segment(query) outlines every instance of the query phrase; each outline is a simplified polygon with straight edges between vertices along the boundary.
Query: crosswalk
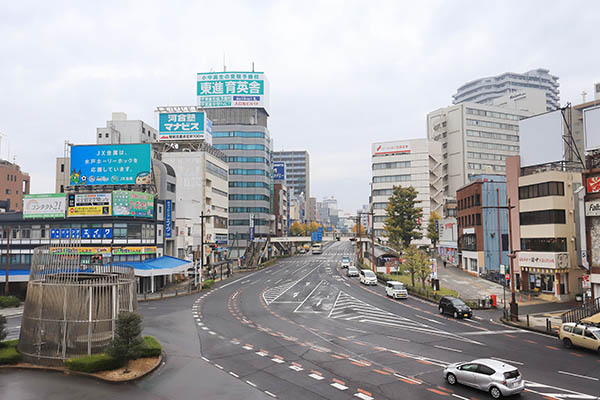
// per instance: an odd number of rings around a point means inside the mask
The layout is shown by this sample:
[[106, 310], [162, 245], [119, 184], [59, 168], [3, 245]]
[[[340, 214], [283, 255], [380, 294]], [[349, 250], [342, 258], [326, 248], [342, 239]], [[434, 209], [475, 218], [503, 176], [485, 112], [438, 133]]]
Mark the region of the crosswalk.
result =
[[293, 282], [288, 282], [274, 287], [267, 290], [263, 293], [263, 298], [267, 304], [271, 304], [274, 301], [281, 295], [297, 283], [298, 282], [292, 281]]
[[480, 344], [479, 342], [429, 325], [428, 324], [397, 315], [364, 302], [342, 291], [341, 290], [328, 317], [334, 319], [359, 322], [397, 329], [406, 330], [429, 335], [445, 337], [459, 341], [476, 344]]

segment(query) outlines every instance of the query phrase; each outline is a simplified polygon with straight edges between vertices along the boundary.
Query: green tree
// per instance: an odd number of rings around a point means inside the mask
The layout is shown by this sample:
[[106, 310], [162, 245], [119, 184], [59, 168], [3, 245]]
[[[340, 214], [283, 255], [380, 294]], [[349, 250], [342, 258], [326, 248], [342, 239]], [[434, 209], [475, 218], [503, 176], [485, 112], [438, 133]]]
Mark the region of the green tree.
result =
[[314, 222], [310, 222], [306, 227], [307, 234], [308, 233], [316, 232], [320, 227], [321, 229], [322, 225], [317, 223], [317, 222], [312, 221]]
[[5, 317], [2, 315], [0, 315], [0, 342], [1, 342], [6, 338], [7, 334], [7, 332], [5, 328], [6, 322], [7, 322]]
[[360, 224], [355, 224], [352, 229], [353, 232], [359, 236], [361, 236], [361, 237], [366, 235], [366, 232], [363, 226], [359, 223]]
[[421, 279], [423, 287], [425, 286], [425, 280], [430, 272], [429, 263], [429, 258], [426, 253], [419, 249], [414, 245], [409, 245], [404, 249], [402, 257], [404, 261], [403, 270], [404, 270], [410, 273], [411, 277], [412, 286], [415, 287], [415, 275]]
[[304, 236], [305, 230], [305, 226], [296, 220], [295, 222], [291, 224], [290, 229], [290, 234], [293, 236]]
[[427, 233], [427, 237], [432, 241], [433, 246], [435, 250], [437, 244], [439, 240], [439, 222], [441, 217], [436, 211], [432, 211], [430, 215], [428, 224]]
[[135, 359], [139, 357], [141, 353], [142, 340], [141, 336], [142, 330], [142, 319], [139, 314], [131, 312], [124, 312], [119, 314], [118, 318], [116, 322], [115, 337], [111, 343], [107, 352], [111, 356], [123, 362], [131, 359]]
[[419, 221], [422, 214], [422, 208], [415, 206], [419, 201], [416, 200], [417, 192], [414, 187], [405, 187], [395, 186], [386, 208], [387, 217], [385, 222], [384, 229], [393, 247], [400, 248], [407, 248], [413, 239], [420, 239], [423, 235], [419, 229], [420, 225]]

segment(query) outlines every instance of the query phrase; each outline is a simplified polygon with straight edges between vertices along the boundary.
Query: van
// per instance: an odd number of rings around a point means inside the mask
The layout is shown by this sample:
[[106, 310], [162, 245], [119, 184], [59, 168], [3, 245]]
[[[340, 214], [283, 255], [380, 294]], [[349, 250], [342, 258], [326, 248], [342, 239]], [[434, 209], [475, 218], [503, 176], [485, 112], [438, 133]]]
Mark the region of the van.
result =
[[318, 254], [322, 254], [322, 247], [320, 243], [316, 243], [312, 245], [311, 250], [311, 251], [313, 255]]

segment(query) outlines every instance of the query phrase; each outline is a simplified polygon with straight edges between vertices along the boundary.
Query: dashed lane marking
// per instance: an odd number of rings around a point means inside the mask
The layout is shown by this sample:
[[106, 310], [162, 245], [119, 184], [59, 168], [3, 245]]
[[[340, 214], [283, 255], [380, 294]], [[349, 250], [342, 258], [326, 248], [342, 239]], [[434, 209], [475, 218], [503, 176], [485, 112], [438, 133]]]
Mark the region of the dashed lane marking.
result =
[[489, 358], [494, 359], [500, 361], [506, 362], [511, 364], [524, 365], [524, 363], [517, 361], [510, 360], [501, 358], [493, 357], [491, 357]]
[[236, 378], [239, 378], [239, 375], [232, 371], [231, 371], [228, 373]]
[[455, 352], [461, 353], [463, 352], [462, 350], [446, 347], [444, 346], [434, 345], [434, 347], [445, 350]]
[[266, 390], [263, 392], [270, 396], [274, 398], [276, 398], [278, 397], [274, 394]]
[[246, 383], [250, 385], [251, 386], [256, 388], [258, 386], [252, 382], [248, 380], [246, 380]]
[[559, 370], [558, 373], [560, 374], [572, 376], [590, 380], [599, 381], [599, 379], [597, 378], [584, 375], [577, 374]]

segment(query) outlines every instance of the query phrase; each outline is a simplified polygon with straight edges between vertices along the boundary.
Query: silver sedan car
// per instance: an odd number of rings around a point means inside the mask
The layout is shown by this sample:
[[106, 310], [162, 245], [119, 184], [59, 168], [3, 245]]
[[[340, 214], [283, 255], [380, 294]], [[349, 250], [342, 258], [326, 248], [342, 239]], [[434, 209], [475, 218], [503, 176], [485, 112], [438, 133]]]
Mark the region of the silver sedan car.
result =
[[459, 383], [489, 392], [491, 396], [495, 399], [520, 393], [524, 390], [525, 384], [519, 370], [515, 367], [500, 361], [492, 359], [478, 359], [473, 361], [450, 364], [443, 370], [443, 374], [448, 383], [452, 385]]

